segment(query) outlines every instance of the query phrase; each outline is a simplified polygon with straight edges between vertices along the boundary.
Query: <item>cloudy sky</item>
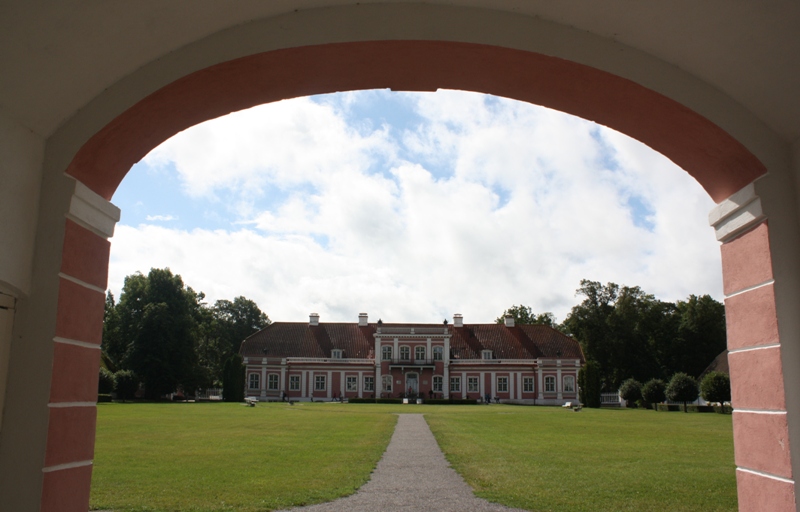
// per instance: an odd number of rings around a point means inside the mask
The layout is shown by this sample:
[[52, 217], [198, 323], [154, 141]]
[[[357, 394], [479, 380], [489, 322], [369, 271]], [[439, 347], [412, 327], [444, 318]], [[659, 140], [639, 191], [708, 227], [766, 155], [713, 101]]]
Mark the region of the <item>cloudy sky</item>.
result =
[[296, 99], [260, 106], [196, 126], [163, 143], [132, 169], [112, 200], [123, 212], [112, 243], [109, 289], [118, 297], [126, 274], [168, 266], [193, 288], [206, 293], [208, 302], [243, 295], [253, 300], [275, 321], [303, 321], [311, 311], [320, 313], [322, 321], [356, 321], [358, 312], [369, 312], [371, 321], [436, 322], [462, 312], [466, 322], [490, 322], [512, 304], [526, 304], [536, 312], [552, 311], [561, 322], [578, 299], [574, 293], [582, 278], [638, 286], [664, 300], [682, 299], [693, 293], [722, 297], [719, 249], [706, 218], [714, 203], [691, 177], [664, 157], [632, 139], [591, 122], [529, 104], [467, 92], [404, 93], [365, 91]]

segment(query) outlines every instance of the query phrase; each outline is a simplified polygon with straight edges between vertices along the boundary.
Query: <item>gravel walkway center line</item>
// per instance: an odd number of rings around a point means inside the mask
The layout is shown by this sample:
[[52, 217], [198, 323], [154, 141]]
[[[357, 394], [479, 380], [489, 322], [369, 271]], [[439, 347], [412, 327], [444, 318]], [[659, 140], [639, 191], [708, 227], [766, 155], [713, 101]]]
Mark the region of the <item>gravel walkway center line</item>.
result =
[[434, 511], [504, 511], [519, 510], [491, 503], [474, 495], [470, 487], [449, 465], [422, 414], [400, 414], [393, 436], [382, 458], [373, 472], [370, 480], [353, 495], [327, 503], [290, 509], [294, 511], [324, 512], [397, 511], [415, 510]]

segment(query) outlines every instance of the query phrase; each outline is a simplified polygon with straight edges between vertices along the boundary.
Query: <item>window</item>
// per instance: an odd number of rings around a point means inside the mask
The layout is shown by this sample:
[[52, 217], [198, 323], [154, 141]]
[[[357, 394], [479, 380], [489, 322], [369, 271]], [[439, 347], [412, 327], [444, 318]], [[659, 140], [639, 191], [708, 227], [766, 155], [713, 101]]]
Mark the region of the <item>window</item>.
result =
[[492, 355], [492, 351], [490, 350], [483, 350], [482, 353], [482, 359], [488, 360], [493, 358]]
[[479, 392], [479, 378], [477, 377], [468, 377], [467, 379], [468, 389], [467, 387], [468, 392]]
[[392, 389], [392, 376], [388, 375], [386, 375], [382, 377], [382, 387], [384, 392], [386, 392], [391, 393]]
[[450, 380], [450, 391], [453, 392], [460, 392], [461, 390], [461, 381], [460, 377], [451, 377]]
[[443, 360], [443, 347], [439, 346], [433, 348], [433, 359], [438, 361]]
[[433, 379], [433, 385], [432, 390], [435, 392], [442, 392], [443, 390], [443, 377], [441, 376], [434, 376]]
[[381, 348], [382, 358], [382, 360], [391, 360], [392, 358], [392, 346], [386, 345]]
[[356, 376], [347, 376], [346, 379], [346, 391], [351, 392], [357, 391], [358, 389], [358, 377]]
[[555, 377], [551, 376], [547, 376], [546, 378], [545, 376], [545, 392], [555, 392]]
[[337, 359], [341, 359], [342, 357], [342, 350], [338, 349], [334, 349], [333, 351], [332, 349], [332, 358]]
[[415, 360], [420, 361], [422, 361], [426, 359], [426, 347], [422, 346], [417, 346], [415, 349]]
[[251, 373], [249, 376], [249, 386], [248, 384], [249, 389], [259, 389], [260, 385], [260, 375], [256, 373]]
[[400, 360], [407, 361], [411, 360], [410, 359], [410, 348], [407, 346], [403, 346], [399, 348], [400, 356]]
[[315, 378], [315, 390], [318, 391], [325, 391], [326, 389], [326, 376], [324, 375], [316, 375]]
[[563, 388], [564, 392], [574, 392], [575, 388], [575, 381], [574, 376], [565, 376], [563, 382]]
[[498, 377], [497, 380], [497, 391], [500, 392], [504, 392], [502, 393], [508, 392], [508, 377]]
[[269, 374], [268, 377], [268, 389], [271, 390], [278, 390], [279, 382], [279, 376], [276, 374]]
[[300, 376], [298, 375], [291, 375], [289, 378], [289, 389], [295, 391], [300, 390]]
[[523, 380], [523, 391], [526, 392], [534, 392], [534, 378], [530, 377], [524, 377]]
[[374, 392], [374, 377], [369, 376], [365, 376], [367, 377], [364, 377], [364, 384], [363, 382], [364, 391]]

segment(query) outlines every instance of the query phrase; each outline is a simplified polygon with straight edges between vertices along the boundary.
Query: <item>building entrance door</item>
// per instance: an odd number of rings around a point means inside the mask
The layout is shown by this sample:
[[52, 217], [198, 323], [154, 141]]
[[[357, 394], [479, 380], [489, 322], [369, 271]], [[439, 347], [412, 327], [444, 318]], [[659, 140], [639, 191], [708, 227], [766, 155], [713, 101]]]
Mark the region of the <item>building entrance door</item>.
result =
[[410, 395], [418, 395], [418, 375], [415, 373], [406, 374], [406, 393]]

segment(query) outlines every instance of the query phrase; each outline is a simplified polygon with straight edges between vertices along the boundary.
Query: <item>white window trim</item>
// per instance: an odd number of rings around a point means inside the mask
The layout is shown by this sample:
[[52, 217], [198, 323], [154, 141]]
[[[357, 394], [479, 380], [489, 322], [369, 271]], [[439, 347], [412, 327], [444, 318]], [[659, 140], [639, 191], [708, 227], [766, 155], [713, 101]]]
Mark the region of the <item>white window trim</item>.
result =
[[[314, 391], [326, 391], [327, 389], [327, 376], [325, 375], [315, 375], [314, 378]], [[319, 384], [321, 382], [323, 386], [320, 389]]]
[[387, 361], [391, 361], [391, 360], [393, 356], [393, 347], [390, 345], [384, 345], [381, 349], [381, 356], [382, 360]]
[[[267, 375], [267, 389], [271, 391], [277, 391], [279, 387], [279, 383], [280, 379], [279, 375], [276, 373], [271, 373]], [[273, 381], [274, 383], [274, 387], [272, 387]]]
[[333, 349], [331, 353], [332, 355], [331, 357], [334, 359], [341, 359], [343, 355], [343, 351], [340, 349]]
[[[439, 375], [434, 375], [432, 381], [432, 391], [435, 392], [442, 393], [443, 391], [443, 383], [444, 381], [443, 376]], [[438, 390], [437, 387], [437, 379], [439, 380], [438, 383]]]
[[439, 346], [435, 346], [437, 347], [433, 347], [433, 360], [435, 361], [439, 360], [443, 360], [443, 351], [444, 353], [443, 347]]
[[[563, 391], [569, 393], [574, 393], [575, 389], [575, 380], [574, 376], [570, 375], [567, 375], [563, 377]], [[570, 382], [570, 386], [568, 388], [567, 382]]]
[[[479, 377], [475, 376], [467, 376], [467, 387], [468, 393], [480, 393], [480, 384]], [[472, 388], [474, 384], [474, 389]]]
[[370, 376], [364, 376], [363, 381], [363, 390], [365, 391], [374, 392], [375, 387], [374, 386], [374, 377]]
[[358, 377], [356, 376], [349, 375], [345, 377], [345, 390], [348, 392], [354, 392], [358, 391]]
[[[416, 346], [414, 350], [415, 361], [424, 360], [426, 359], [427, 355], [426, 347], [424, 346]], [[418, 356], [421, 350], [422, 354], [422, 358]]]
[[[393, 377], [390, 375], [384, 375], [382, 378], [382, 392], [386, 392], [391, 393], [393, 388]], [[387, 386], [388, 383], [388, 388]]]
[[[260, 374], [258, 373], [250, 373], [248, 377], [248, 389], [254, 390], [255, 389], [260, 389]], [[255, 381], [255, 385], [253, 385], [254, 383]]]
[[290, 375], [289, 378], [289, 390], [294, 391], [296, 391], [300, 390], [301, 383], [301, 379], [300, 375]]
[[[553, 375], [549, 375], [544, 377], [544, 389], [546, 393], [555, 393], [556, 391], [556, 379]], [[550, 388], [549, 384], [552, 384], [552, 389], [548, 389]]]
[[[535, 378], [533, 377], [523, 377], [523, 392], [527, 393], [531, 393], [535, 392]], [[530, 389], [527, 388], [529, 387]]]
[[[451, 376], [450, 379], [450, 392], [460, 393], [461, 391], [461, 378], [457, 376]], [[458, 386], [454, 388], [454, 384]]]
[[[509, 387], [509, 378], [505, 376], [501, 376], [497, 377], [497, 392], [506, 393], [508, 392]], [[502, 382], [502, 387], [501, 385]]]
[[493, 354], [492, 350], [482, 350], [481, 354], [481, 358], [485, 360], [489, 360], [493, 359]]
[[[412, 355], [411, 347], [407, 345], [403, 345], [398, 348], [398, 360], [403, 361], [411, 361], [411, 353]], [[408, 352], [408, 357], [403, 358], [403, 352], [405, 348]]]

